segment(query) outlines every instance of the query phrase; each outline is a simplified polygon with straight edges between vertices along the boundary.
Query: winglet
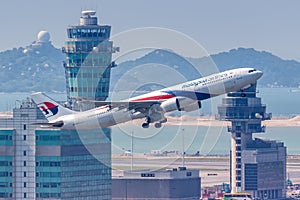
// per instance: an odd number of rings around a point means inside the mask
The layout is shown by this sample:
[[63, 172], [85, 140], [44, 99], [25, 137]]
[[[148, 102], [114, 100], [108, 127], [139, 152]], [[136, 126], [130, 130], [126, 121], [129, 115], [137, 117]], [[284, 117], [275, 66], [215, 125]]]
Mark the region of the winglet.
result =
[[36, 103], [40, 110], [41, 110], [48, 121], [53, 121], [62, 116], [74, 113], [74, 111], [64, 107], [48, 96], [43, 93], [39, 92], [31, 95], [32, 100]]

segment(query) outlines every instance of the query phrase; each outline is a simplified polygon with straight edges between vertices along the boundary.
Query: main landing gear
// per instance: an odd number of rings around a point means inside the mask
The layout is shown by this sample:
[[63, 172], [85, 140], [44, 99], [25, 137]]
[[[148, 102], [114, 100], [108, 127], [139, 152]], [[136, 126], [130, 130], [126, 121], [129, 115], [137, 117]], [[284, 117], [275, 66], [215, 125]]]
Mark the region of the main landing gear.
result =
[[146, 122], [142, 124], [142, 128], [149, 128], [149, 123], [146, 123]]
[[[142, 125], [143, 128], [149, 128], [149, 124], [151, 123], [151, 118], [150, 117], [146, 117], [146, 123], [145, 121]], [[161, 128], [162, 124], [162, 123], [166, 123], [167, 121], [167, 120], [165, 117], [164, 119], [160, 121], [155, 123], [154, 126], [156, 128]]]
[[149, 124], [151, 123], [151, 119], [148, 115], [146, 118], [146, 123], [145, 121], [142, 125], [143, 128], [149, 128]]

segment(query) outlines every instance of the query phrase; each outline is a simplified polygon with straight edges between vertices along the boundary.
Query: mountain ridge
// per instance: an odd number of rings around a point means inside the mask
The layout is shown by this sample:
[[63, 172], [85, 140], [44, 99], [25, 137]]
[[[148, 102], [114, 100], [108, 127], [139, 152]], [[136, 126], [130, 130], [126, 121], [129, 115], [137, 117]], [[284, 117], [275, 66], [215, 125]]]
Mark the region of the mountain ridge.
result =
[[[26, 47], [14, 48], [0, 53], [0, 92], [29, 92], [38, 91], [49, 92], [51, 91], [66, 92], [65, 82], [66, 84], [63, 63], [65, 56], [60, 49], [55, 48], [50, 42], [40, 45], [34, 43]], [[269, 87], [300, 87], [300, 62], [293, 60], [284, 60], [277, 56], [265, 51], [258, 51], [253, 48], [237, 48], [209, 56], [215, 63], [219, 70], [222, 71], [229, 69], [241, 67], [253, 67], [263, 71], [264, 75], [259, 81], [259, 85]], [[111, 79], [111, 83], [112, 87], [122, 77], [124, 73], [137, 66], [147, 64], [167, 65], [176, 70], [189, 80], [197, 78], [198, 75], [193, 66], [189, 61], [189, 58], [185, 59], [171, 52], [164, 50], [155, 50], [136, 60], [126, 61], [118, 64], [118, 66], [112, 70]], [[208, 62], [208, 57], [193, 59], [192, 60], [204, 66]], [[136, 78], [132, 75], [133, 81]]]

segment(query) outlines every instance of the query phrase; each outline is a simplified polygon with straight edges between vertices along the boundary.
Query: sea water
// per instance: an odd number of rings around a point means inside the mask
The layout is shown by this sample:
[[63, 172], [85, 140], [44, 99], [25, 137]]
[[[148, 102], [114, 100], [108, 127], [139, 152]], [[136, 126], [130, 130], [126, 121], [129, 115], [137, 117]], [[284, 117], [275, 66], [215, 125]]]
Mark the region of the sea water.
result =
[[[262, 97], [262, 103], [267, 105], [267, 112], [273, 113], [273, 116], [294, 116], [300, 114], [300, 88], [258, 88], [257, 97]], [[15, 106], [19, 105], [20, 101], [30, 96], [30, 93], [0, 93], [0, 112], [8, 111], [12, 111]], [[213, 98], [203, 101], [202, 104], [201, 113], [205, 114], [215, 114], [217, 105], [221, 104], [221, 100], [225, 95]], [[48, 95], [54, 99], [61, 101], [66, 101], [66, 93], [50, 93], [46, 95]]]
[[[112, 128], [112, 149], [113, 153], [121, 153], [132, 149], [137, 153], [150, 153], [153, 149], [160, 152], [169, 151], [185, 152], [188, 154], [195, 154], [198, 152], [202, 154], [213, 154], [224, 155], [229, 154], [230, 144], [230, 135], [227, 131], [227, 127], [209, 127], [187, 126], [166, 126], [160, 129], [156, 129], [152, 127], [146, 130], [141, 128], [140, 124], [129, 126], [119, 125]], [[267, 112], [271, 112], [275, 116], [287, 116], [291, 117], [300, 114], [300, 89], [296, 88], [259, 88], [257, 96], [262, 98], [262, 103], [267, 105]], [[266, 133], [258, 134], [254, 134], [255, 137], [262, 137], [268, 139], [282, 141], [285, 145], [289, 154], [300, 154], [300, 148], [299, 144], [300, 138], [300, 127], [267, 127]], [[30, 93], [0, 93], [0, 112], [11, 111], [14, 107], [18, 107], [21, 101], [29, 97]], [[201, 110], [201, 114], [215, 114], [217, 105], [221, 103], [221, 97], [217, 97], [212, 101], [208, 100], [203, 102]], [[62, 101], [66, 100], [66, 94], [50, 93], [48, 95], [57, 100]]]

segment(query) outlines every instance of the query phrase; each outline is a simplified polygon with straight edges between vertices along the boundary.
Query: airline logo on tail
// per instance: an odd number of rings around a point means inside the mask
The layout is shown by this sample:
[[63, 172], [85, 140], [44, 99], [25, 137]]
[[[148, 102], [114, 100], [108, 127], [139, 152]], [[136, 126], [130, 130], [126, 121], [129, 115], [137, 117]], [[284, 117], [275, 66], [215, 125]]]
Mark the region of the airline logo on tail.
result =
[[44, 114], [46, 118], [56, 115], [58, 112], [58, 105], [54, 105], [53, 103], [49, 102], [45, 102], [38, 104], [38, 106], [40, 109]]

